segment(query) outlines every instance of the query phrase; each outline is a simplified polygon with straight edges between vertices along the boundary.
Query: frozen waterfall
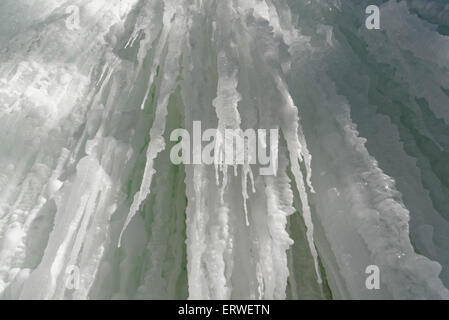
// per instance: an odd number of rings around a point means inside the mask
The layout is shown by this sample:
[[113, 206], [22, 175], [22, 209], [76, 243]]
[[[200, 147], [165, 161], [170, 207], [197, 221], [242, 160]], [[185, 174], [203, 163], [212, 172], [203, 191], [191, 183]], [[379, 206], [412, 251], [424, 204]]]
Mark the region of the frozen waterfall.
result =
[[[0, 299], [449, 299], [449, 69], [449, 4], [439, 0], [380, 1], [348, 0], [1, 0], [0, 5]], [[265, 138], [257, 141], [262, 155], [277, 154], [275, 175], [261, 175], [262, 164], [233, 165], [224, 161], [211, 166], [201, 162], [202, 138], [192, 147], [192, 164], [174, 164], [169, 153], [177, 142], [169, 137], [176, 128], [195, 133], [194, 122], [222, 134], [227, 130], [270, 129], [279, 131], [278, 143], [270, 150]], [[365, 28], [365, 8], [372, 3], [380, 7], [380, 31]], [[368, 266], [379, 268], [380, 287], [370, 291], [366, 286]], [[213, 159], [224, 159], [228, 140], [216, 138]]]

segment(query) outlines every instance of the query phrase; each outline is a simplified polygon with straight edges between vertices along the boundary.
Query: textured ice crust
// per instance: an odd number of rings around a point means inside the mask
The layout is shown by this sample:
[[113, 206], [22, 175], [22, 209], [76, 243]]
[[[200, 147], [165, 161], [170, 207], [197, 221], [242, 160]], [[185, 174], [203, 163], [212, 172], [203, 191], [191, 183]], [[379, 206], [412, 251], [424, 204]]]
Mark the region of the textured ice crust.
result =
[[[5, 0], [0, 2], [0, 299], [351, 299], [449, 299], [449, 126], [449, 38], [438, 31], [447, 23], [447, 7], [438, 3], [428, 7], [421, 1], [377, 1], [381, 6], [383, 31], [369, 31], [364, 28], [364, 1], [248, 0], [77, 0]], [[274, 128], [280, 131], [278, 175], [261, 177], [257, 166], [173, 165], [170, 161], [170, 132], [178, 127], [192, 131], [192, 122], [201, 120], [203, 128], [229, 129]], [[370, 265], [380, 267], [381, 289], [367, 290], [365, 269]], [[79, 7], [80, 28], [66, 28], [67, 6]]]

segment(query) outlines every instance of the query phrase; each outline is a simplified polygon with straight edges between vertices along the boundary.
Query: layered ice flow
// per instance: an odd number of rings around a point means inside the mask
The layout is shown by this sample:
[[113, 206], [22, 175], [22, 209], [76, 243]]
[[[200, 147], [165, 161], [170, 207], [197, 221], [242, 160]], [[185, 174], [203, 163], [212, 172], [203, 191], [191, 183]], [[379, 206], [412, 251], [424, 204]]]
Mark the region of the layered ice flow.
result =
[[[449, 15], [449, 6], [439, 1], [376, 1], [381, 11], [381, 30], [365, 29], [365, 0], [1, 0], [0, 9], [0, 299], [449, 299], [449, 60], [449, 38], [445, 33]], [[277, 175], [260, 175], [258, 165], [174, 165], [170, 160], [170, 133], [179, 127], [191, 131], [194, 121], [201, 121], [203, 128], [228, 129], [279, 129]], [[380, 271], [380, 288], [371, 291], [366, 285], [367, 267], [375, 265]]]

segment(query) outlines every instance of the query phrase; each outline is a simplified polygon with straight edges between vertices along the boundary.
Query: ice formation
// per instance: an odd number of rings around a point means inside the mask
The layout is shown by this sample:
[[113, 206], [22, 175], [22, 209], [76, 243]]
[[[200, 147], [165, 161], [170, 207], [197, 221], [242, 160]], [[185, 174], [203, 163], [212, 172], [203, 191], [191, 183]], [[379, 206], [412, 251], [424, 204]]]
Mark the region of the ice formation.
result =
[[[1, 0], [0, 9], [0, 299], [449, 299], [449, 271], [449, 6], [442, 1], [273, 0]], [[257, 166], [174, 165], [170, 161], [170, 132], [179, 127], [191, 131], [194, 120], [219, 131], [227, 129], [269, 128], [280, 129], [277, 176], [260, 176]], [[364, 29], [365, 9], [369, 3], [381, 6], [381, 30]], [[381, 277], [380, 290], [368, 290], [365, 284], [367, 266], [378, 265]], [[67, 8], [78, 8], [79, 20], [73, 18]], [[67, 282], [76, 273], [76, 286]]]

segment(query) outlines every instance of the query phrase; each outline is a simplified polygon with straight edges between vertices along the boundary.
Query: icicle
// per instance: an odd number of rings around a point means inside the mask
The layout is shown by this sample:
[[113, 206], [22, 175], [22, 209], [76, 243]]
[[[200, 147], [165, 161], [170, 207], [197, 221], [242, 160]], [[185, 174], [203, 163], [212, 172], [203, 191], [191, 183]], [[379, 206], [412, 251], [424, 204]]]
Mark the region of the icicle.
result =
[[[159, 153], [165, 148], [165, 142], [163, 136], [165, 128], [167, 113], [167, 108], [170, 95], [175, 91], [177, 83], [177, 77], [179, 73], [179, 69], [178, 64], [181, 53], [181, 49], [179, 43], [183, 41], [185, 34], [185, 19], [180, 13], [173, 23], [175, 24], [171, 33], [167, 31], [168, 43], [168, 52], [165, 58], [164, 70], [165, 74], [162, 81], [156, 108], [156, 113], [153, 125], [150, 131], [150, 140], [147, 151], [147, 160], [141, 186], [140, 189], [134, 197], [131, 207], [119, 237], [118, 246], [120, 247], [123, 234], [131, 220], [137, 212], [141, 204], [150, 192], [152, 179], [155, 172], [154, 167], [154, 161]], [[164, 21], [169, 22], [173, 17], [174, 12], [170, 11], [166, 13], [164, 11]], [[151, 76], [148, 87], [147, 92], [148, 95], [153, 79]], [[146, 96], [141, 106], [145, 105]], [[152, 71], [152, 76], [154, 76], [155, 71]], [[162, 45], [160, 49], [162, 52]]]
[[304, 156], [307, 173], [307, 183], [310, 189], [313, 190], [310, 179], [311, 179], [311, 175], [310, 156], [306, 145], [302, 145], [300, 141], [301, 140], [305, 142], [299, 123], [298, 108], [294, 105], [290, 95], [286, 89], [285, 86], [279, 76], [276, 76], [276, 82], [279, 90], [285, 100], [282, 129], [285, 137], [290, 155], [291, 170], [295, 178], [296, 185], [299, 193], [302, 205], [302, 212], [307, 231], [307, 238], [310, 250], [314, 260], [314, 264], [318, 283], [322, 283], [321, 274], [318, 263], [318, 255], [314, 241], [314, 228], [311, 215], [307, 193], [304, 183], [303, 175], [299, 163], [303, 161]]

